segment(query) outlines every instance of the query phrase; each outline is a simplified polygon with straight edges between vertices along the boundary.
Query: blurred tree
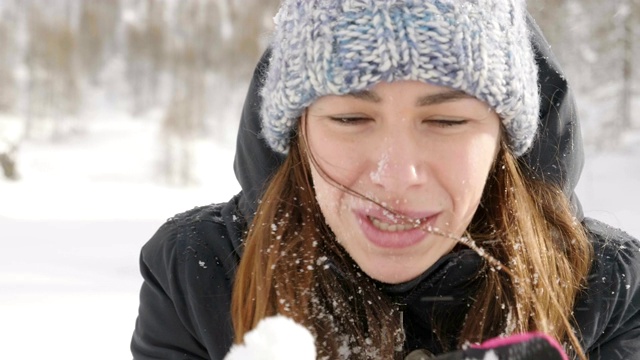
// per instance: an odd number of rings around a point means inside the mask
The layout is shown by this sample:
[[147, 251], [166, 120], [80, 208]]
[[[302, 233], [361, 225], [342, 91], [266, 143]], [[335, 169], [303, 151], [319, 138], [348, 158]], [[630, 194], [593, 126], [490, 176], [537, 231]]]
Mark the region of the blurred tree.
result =
[[78, 54], [83, 71], [87, 79], [95, 85], [97, 85], [98, 77], [100, 71], [108, 60], [108, 55], [114, 51], [115, 41], [121, 17], [120, 0], [111, 0], [109, 1], [83, 1], [79, 2], [78, 39]]
[[16, 163], [18, 144], [14, 144], [7, 148], [0, 147], [0, 167], [2, 171], [4, 177], [9, 180], [18, 180], [19, 177], [18, 174]]
[[636, 96], [635, 87], [640, 82], [635, 55], [638, 51], [640, 24], [640, 0], [614, 0], [610, 1], [590, 0], [538, 0], [528, 3], [530, 10], [552, 45], [578, 97], [578, 110], [584, 123], [591, 127], [587, 140], [598, 147], [616, 146], [622, 133], [633, 125], [632, 108], [632, 99]]
[[6, 16], [0, 16], [0, 49], [3, 49], [0, 53], [0, 112], [12, 112], [15, 107], [15, 103], [17, 99], [17, 84], [14, 74], [14, 70], [16, 63], [16, 52], [17, 48], [15, 42], [15, 36], [14, 32], [15, 26]]
[[[17, 52], [16, 35], [17, 23], [14, 9], [4, 9], [4, 11], [0, 11], [0, 49], [3, 49], [0, 53], [0, 113], [12, 113], [17, 110], [16, 102], [18, 99], [18, 91], [16, 78], [14, 72], [17, 62]], [[0, 118], [0, 166], [4, 178], [11, 180], [18, 180], [17, 161], [18, 149], [22, 140], [21, 131], [11, 131], [11, 128], [20, 128], [19, 120], [12, 117]]]
[[231, 59], [235, 61], [226, 64], [231, 66], [230, 70], [241, 76], [248, 76], [252, 72], [253, 68], [264, 48], [269, 31], [272, 26], [272, 19], [276, 12], [279, 4], [279, 0], [220, 0], [221, 4], [226, 2], [227, 13], [229, 17], [228, 21], [230, 25], [231, 30], [227, 37], [223, 39], [225, 57]]
[[[274, 15], [277, 1], [243, 1], [221, 0], [215, 1], [186, 0], [176, 3], [171, 9], [170, 29], [165, 38], [166, 59], [167, 71], [171, 80], [170, 98], [162, 122], [161, 142], [164, 150], [161, 170], [164, 178], [171, 183], [183, 185], [193, 183], [193, 151], [194, 141], [206, 133], [208, 129], [212, 129], [214, 137], [219, 137], [225, 128], [224, 118], [218, 115], [217, 107], [226, 105], [233, 92], [220, 89], [221, 85], [234, 86], [246, 83], [263, 48], [261, 40], [269, 25], [268, 20]], [[206, 115], [210, 110], [212, 115], [207, 124]], [[211, 109], [207, 109], [207, 104], [213, 102]], [[214, 79], [210, 85], [206, 80], [210, 78]], [[224, 95], [226, 99], [219, 100], [220, 95]]]
[[171, 23], [165, 20], [165, 2], [152, 0], [131, 1], [135, 5], [135, 10], [130, 10], [131, 17], [127, 19], [126, 36], [127, 47], [126, 52], [127, 76], [126, 80], [130, 87], [130, 92], [132, 100], [132, 114], [138, 115], [156, 105], [159, 86], [159, 80], [164, 67], [165, 53], [165, 44], [166, 32], [171, 30]]
[[620, 98], [621, 98], [622, 117], [620, 126], [622, 130], [633, 128], [633, 100], [636, 94], [640, 95], [640, 91], [634, 89], [634, 85], [640, 83], [640, 71], [637, 59], [640, 54], [640, 15], [640, 0], [625, 0], [621, 6], [619, 11], [621, 19], [622, 36], [622, 82]]
[[27, 6], [27, 24], [29, 39], [25, 52], [25, 61], [28, 72], [28, 93], [26, 127], [25, 134], [28, 138], [36, 130], [55, 139], [59, 138], [74, 130], [69, 118], [77, 113], [81, 101], [79, 87], [79, 81], [77, 77], [75, 55], [77, 47], [77, 39], [74, 32], [66, 18], [52, 18], [44, 15], [42, 7], [35, 5]]
[[194, 183], [193, 165], [194, 141], [202, 134], [204, 129], [206, 86], [205, 85], [207, 52], [202, 50], [208, 48], [206, 42], [207, 36], [205, 23], [209, 20], [202, 16], [202, 9], [206, 15], [207, 6], [199, 1], [182, 1], [173, 9], [175, 30], [168, 36], [169, 42], [167, 50], [167, 61], [171, 80], [171, 97], [162, 122], [162, 144], [164, 152], [162, 171], [165, 179], [172, 184], [187, 185]]

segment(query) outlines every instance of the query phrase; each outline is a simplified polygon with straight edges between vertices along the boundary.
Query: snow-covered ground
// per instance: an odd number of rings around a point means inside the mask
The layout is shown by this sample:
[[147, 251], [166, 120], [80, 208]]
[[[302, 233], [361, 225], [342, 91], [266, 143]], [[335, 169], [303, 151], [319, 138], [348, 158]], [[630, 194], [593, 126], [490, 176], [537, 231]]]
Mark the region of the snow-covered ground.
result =
[[137, 266], [139, 250], [164, 220], [174, 214], [198, 205], [227, 200], [239, 190], [232, 171], [233, 151], [230, 146], [220, 146], [204, 139], [198, 144], [196, 160], [200, 185], [189, 188], [165, 186], [153, 181], [156, 173], [156, 149], [157, 130], [155, 124], [124, 121], [95, 124], [86, 135], [60, 143], [27, 142], [20, 150], [20, 182], [10, 182], [0, 179], [0, 344], [0, 359], [130, 359], [129, 344], [137, 313], [137, 295], [141, 281]]
[[[157, 130], [150, 122], [115, 121], [95, 123], [86, 134], [61, 143], [27, 142], [20, 150], [21, 181], [11, 182], [0, 179], [0, 344], [0, 359], [130, 359], [129, 344], [137, 312], [137, 295], [141, 280], [137, 267], [139, 249], [167, 217], [198, 205], [226, 200], [239, 190], [232, 171], [233, 145], [218, 145], [203, 139], [197, 146], [197, 164], [200, 185], [184, 189], [154, 183]], [[640, 137], [628, 137], [620, 150], [589, 154], [578, 190], [586, 214], [622, 228], [640, 238], [640, 190]]]

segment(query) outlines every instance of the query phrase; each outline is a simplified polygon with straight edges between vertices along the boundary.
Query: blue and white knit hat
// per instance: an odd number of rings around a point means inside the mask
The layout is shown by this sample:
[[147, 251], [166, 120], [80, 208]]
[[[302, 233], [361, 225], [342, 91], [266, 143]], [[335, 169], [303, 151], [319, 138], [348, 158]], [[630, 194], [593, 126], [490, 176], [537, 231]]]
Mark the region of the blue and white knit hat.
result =
[[325, 95], [341, 95], [368, 89], [380, 82], [415, 80], [463, 91], [489, 104], [500, 117], [507, 132], [510, 148], [516, 156], [522, 155], [530, 148], [537, 129], [539, 108], [537, 70], [526, 24], [525, 0], [284, 0], [275, 19], [277, 28], [271, 42], [272, 56], [262, 92], [262, 108], [263, 136], [276, 152], [287, 153], [290, 139], [304, 110], [318, 98]]

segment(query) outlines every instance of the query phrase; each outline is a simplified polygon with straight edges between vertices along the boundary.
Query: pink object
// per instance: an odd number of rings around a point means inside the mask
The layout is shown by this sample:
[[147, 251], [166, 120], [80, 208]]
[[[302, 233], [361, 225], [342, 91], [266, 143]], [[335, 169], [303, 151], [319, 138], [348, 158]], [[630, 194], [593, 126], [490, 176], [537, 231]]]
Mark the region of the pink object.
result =
[[542, 338], [553, 347], [558, 350], [564, 360], [569, 360], [563, 348], [555, 339], [548, 335], [540, 332], [530, 332], [526, 333], [513, 335], [506, 337], [500, 338], [496, 338], [488, 340], [479, 345], [472, 345], [473, 348], [483, 349], [487, 349], [501, 347], [529, 341], [535, 338]]

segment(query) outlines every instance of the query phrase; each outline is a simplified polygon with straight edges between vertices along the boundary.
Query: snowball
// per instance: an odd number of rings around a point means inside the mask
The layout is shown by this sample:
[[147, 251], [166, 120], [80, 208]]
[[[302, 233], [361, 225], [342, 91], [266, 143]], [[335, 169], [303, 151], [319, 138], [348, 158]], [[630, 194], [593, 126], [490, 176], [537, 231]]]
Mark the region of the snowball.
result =
[[316, 360], [316, 350], [313, 336], [306, 328], [298, 324], [291, 319], [284, 316], [279, 315], [261, 320], [256, 328], [244, 335], [244, 344], [234, 345], [224, 360], [286, 360], [290, 359], [303, 360]]
[[496, 353], [492, 350], [491, 350], [487, 352], [484, 357], [483, 360], [499, 360], [499, 358]]

